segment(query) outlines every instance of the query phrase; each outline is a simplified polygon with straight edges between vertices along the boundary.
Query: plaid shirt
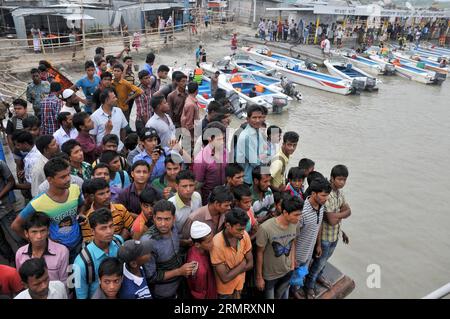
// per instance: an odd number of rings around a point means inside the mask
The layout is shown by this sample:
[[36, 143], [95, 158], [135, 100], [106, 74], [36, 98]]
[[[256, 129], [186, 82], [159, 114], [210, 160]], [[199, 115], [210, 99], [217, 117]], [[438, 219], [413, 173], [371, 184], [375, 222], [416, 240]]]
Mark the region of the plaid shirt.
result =
[[77, 168], [71, 167], [71, 175], [74, 175], [79, 177], [83, 179], [83, 180], [87, 180], [91, 179], [91, 176], [93, 171], [92, 167], [89, 163], [85, 162], [82, 162], [81, 165], [81, 174], [80, 172]]
[[61, 109], [63, 105], [63, 101], [58, 98], [55, 93], [50, 93], [46, 98], [41, 101], [41, 115], [42, 135], [51, 135], [58, 130], [59, 126], [57, 120], [57, 116]]
[[143, 121], [145, 123], [148, 121], [153, 114], [153, 109], [151, 106], [151, 101], [152, 91], [151, 87], [146, 87], [141, 84], [141, 85], [138, 86], [145, 92], [139, 96], [135, 99], [136, 107], [136, 118]]
[[[340, 210], [341, 208], [346, 202], [345, 198], [343, 194], [342, 190], [332, 190], [326, 203], [325, 204], [325, 213], [333, 213]], [[334, 225], [330, 225], [327, 221], [326, 217], [324, 217], [323, 222], [322, 235], [321, 239], [324, 241], [334, 242], [338, 240], [340, 228], [340, 223]]]

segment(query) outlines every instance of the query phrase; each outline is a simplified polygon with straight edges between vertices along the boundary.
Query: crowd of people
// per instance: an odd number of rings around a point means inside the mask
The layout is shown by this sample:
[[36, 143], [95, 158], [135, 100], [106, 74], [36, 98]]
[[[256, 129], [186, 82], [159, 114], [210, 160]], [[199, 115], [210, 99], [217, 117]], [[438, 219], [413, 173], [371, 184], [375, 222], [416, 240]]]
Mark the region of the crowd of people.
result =
[[384, 43], [391, 41], [396, 42], [402, 47], [408, 42], [419, 44], [420, 41], [425, 41], [438, 38], [442, 46], [445, 42], [448, 26], [438, 21], [423, 24], [411, 25], [407, 26], [400, 23], [384, 23], [378, 27], [366, 26], [364, 22], [360, 25], [352, 26], [337, 23], [327, 24], [320, 23], [317, 27], [314, 22], [307, 23], [301, 19], [297, 23], [293, 18], [289, 23], [288, 19], [283, 20], [265, 19], [261, 18], [258, 27], [258, 34], [261, 40], [266, 41], [288, 41], [305, 44], [313, 44], [316, 37], [319, 43], [327, 39], [338, 48], [342, 48], [342, 42], [344, 38], [356, 38], [356, 45], [360, 47], [369, 47], [378, 41]]
[[[86, 74], [70, 88], [62, 89], [62, 85], [39, 68], [31, 70], [31, 82], [27, 90], [27, 100], [18, 98], [13, 101], [14, 115], [8, 120], [7, 139], [16, 164], [0, 161], [0, 253], [9, 264], [0, 265], [0, 294], [7, 298], [26, 299], [151, 299], [315, 298], [320, 284], [329, 290], [333, 283], [323, 273], [327, 261], [332, 255], [341, 235], [346, 244], [349, 238], [341, 231], [341, 222], [350, 216], [351, 211], [342, 191], [349, 173], [345, 165], [338, 164], [323, 174], [315, 171], [315, 162], [305, 157], [295, 164], [291, 160], [300, 142], [299, 134], [266, 123], [267, 109], [257, 105], [248, 105], [246, 119], [237, 131], [230, 130], [230, 118], [233, 112], [223, 90], [215, 88], [215, 99], [207, 107], [207, 114], [201, 120], [197, 101], [198, 85], [180, 71], [173, 72], [170, 84], [162, 85], [160, 80], [167, 79], [169, 68], [163, 64], [154, 69], [155, 55], [150, 53], [142, 70], [135, 76], [130, 57], [106, 56], [103, 48], [97, 48], [94, 60], [85, 62]], [[13, 190], [21, 190], [26, 206], [15, 212]], [[136, 107], [136, 131], [130, 130], [129, 115], [131, 107]], [[76, 93], [83, 90], [84, 98]]]

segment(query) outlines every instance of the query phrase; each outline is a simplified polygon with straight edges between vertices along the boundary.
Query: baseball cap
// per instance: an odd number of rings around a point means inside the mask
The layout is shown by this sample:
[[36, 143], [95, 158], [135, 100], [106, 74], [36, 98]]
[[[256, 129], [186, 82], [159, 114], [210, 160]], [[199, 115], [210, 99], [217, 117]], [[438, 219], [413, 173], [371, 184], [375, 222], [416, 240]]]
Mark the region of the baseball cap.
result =
[[70, 97], [74, 94], [74, 91], [71, 89], [65, 89], [62, 94], [63, 99], [66, 99]]
[[149, 127], [151, 128], [146, 128], [141, 131], [139, 137], [141, 141], [143, 141], [147, 139], [155, 137], [159, 138], [157, 131], [153, 128]]
[[148, 240], [144, 241], [134, 240], [127, 240], [120, 248], [118, 254], [118, 258], [122, 260], [123, 262], [127, 263], [133, 261], [142, 256], [149, 254], [153, 251], [153, 247], [152, 243]]

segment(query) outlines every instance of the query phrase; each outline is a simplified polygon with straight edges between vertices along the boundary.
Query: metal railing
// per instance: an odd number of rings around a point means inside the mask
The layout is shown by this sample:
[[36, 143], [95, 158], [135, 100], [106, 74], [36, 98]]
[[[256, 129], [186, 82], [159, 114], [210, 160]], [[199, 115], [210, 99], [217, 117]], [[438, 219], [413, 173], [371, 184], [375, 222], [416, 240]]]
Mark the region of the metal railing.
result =
[[448, 295], [450, 295], [450, 283], [447, 283], [447, 284], [438, 289], [423, 297], [422, 299], [441, 299], [447, 296]]

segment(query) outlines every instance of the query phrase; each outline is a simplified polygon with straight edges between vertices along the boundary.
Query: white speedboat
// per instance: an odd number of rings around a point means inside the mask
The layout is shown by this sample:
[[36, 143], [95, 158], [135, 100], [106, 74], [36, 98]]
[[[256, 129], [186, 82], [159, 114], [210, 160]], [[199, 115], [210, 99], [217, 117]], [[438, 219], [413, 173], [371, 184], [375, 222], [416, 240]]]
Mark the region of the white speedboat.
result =
[[241, 98], [245, 100], [249, 103], [260, 105], [266, 107], [271, 113], [280, 113], [289, 107], [289, 102], [293, 100], [288, 96], [264, 85], [255, 80], [251, 74], [241, 73], [234, 74], [219, 74], [219, 85], [227, 90], [234, 90], [239, 96]]
[[302, 95], [293, 83], [279, 77], [274, 77], [276, 71], [265, 66], [251, 59], [247, 56], [235, 56], [234, 58], [226, 57], [213, 63], [200, 63], [201, 68], [205, 71], [205, 74], [211, 75], [218, 71], [227, 74], [234, 74], [241, 72], [251, 74], [254, 80], [272, 89], [289, 96], [297, 100], [302, 100]]
[[347, 49], [342, 49], [340, 50], [335, 50], [334, 53], [346, 58], [353, 65], [363, 70], [372, 74], [379, 75], [395, 75], [395, 69], [392, 65], [388, 64], [378, 63], [368, 58], [362, 56], [358, 54], [353, 50]]
[[287, 62], [277, 61], [278, 62], [270, 61], [261, 62], [265, 65], [275, 69], [284, 75], [289, 80], [295, 83], [311, 87], [338, 94], [347, 95], [356, 92], [356, 88], [353, 84], [353, 80], [344, 79], [307, 69], [304, 64], [295, 64]]
[[393, 55], [400, 60], [401, 63], [408, 64], [419, 68], [423, 68], [440, 73], [448, 74], [449, 70], [449, 66], [443, 67], [445, 65], [437, 62], [434, 62], [428, 59], [422, 58], [418, 55], [412, 52], [398, 51], [392, 51]]
[[396, 69], [398, 74], [408, 79], [416, 81], [420, 83], [429, 84], [441, 84], [446, 79], [444, 74], [437, 73], [433, 71], [422, 69], [412, 66], [401, 63], [398, 59], [394, 58], [394, 59], [378, 55], [370, 55], [371, 59], [378, 62], [391, 63]]
[[268, 47], [264, 46], [256, 47], [241, 47], [241, 51], [251, 56], [255, 61], [260, 62], [264, 61], [283, 62], [297, 64], [304, 63], [308, 69], [317, 70], [317, 65], [308, 61], [303, 60], [299, 58], [290, 57], [288, 56], [272, 52]]
[[371, 91], [378, 90], [380, 82], [379, 80], [358, 68], [353, 65], [343, 58], [331, 58], [324, 61], [325, 66], [330, 74], [344, 79], [361, 82], [362, 84], [358, 86], [363, 88], [364, 90]]

